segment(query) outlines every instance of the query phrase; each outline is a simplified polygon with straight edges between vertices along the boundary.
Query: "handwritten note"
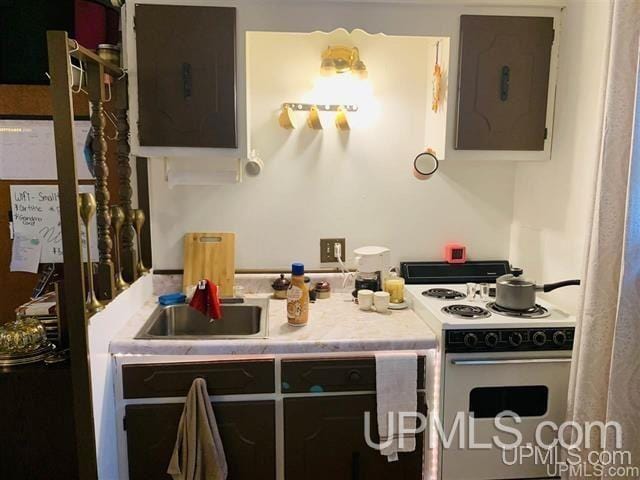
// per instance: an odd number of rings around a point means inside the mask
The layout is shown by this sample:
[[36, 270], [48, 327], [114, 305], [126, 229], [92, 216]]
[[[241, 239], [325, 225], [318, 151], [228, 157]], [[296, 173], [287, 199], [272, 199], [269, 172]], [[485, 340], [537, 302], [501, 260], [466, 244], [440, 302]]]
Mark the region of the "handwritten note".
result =
[[[63, 263], [62, 238], [58, 186], [54, 185], [11, 185], [10, 190], [13, 216], [14, 234], [29, 239], [38, 239], [41, 243], [40, 263]], [[92, 259], [97, 260], [97, 247], [96, 222], [95, 216], [90, 226]], [[86, 235], [81, 222], [81, 227], [84, 259], [86, 260]], [[83, 185], [78, 188], [82, 192], [94, 192], [94, 186]]]
[[38, 238], [28, 238], [21, 234], [16, 234], [13, 240], [11, 261], [10, 268], [10, 272], [22, 272], [37, 273], [41, 257], [42, 243]]

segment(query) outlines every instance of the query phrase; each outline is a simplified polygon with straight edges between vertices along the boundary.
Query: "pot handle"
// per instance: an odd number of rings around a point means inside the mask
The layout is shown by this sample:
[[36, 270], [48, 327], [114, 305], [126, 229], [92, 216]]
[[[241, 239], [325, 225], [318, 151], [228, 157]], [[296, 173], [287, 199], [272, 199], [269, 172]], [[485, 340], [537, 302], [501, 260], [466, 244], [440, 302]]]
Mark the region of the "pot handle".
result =
[[545, 292], [549, 292], [558, 288], [564, 287], [567, 286], [578, 286], [582, 283], [581, 282], [580, 280], [568, 280], [564, 281], [548, 284], [543, 285], [542, 291]]

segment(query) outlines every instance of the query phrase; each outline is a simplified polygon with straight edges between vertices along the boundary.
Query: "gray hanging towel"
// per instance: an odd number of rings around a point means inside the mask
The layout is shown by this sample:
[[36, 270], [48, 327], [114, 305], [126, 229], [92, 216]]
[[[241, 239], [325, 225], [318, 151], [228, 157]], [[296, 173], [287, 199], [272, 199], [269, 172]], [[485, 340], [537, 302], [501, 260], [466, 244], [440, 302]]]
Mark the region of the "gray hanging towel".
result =
[[224, 451], [204, 379], [198, 377], [193, 382], [188, 394], [180, 420], [175, 447], [168, 467], [167, 472], [175, 480], [227, 480], [228, 469]]

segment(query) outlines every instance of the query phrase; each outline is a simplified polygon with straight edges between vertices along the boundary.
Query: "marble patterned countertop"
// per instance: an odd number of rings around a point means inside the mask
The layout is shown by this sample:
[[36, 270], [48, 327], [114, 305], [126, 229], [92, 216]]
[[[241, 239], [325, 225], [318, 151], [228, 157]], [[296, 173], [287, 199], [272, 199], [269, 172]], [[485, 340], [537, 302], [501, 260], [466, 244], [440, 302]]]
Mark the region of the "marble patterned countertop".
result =
[[[329, 299], [318, 300], [310, 305], [309, 323], [301, 328], [288, 325], [286, 318], [286, 301], [269, 299], [268, 324], [268, 338], [199, 340], [133, 339], [157, 305], [154, 296], [141, 308], [111, 342], [109, 351], [113, 354], [185, 355], [220, 355], [287, 354], [378, 351], [393, 350], [426, 350], [436, 347], [436, 337], [430, 328], [410, 309], [391, 311], [387, 314], [360, 311], [349, 293], [333, 293]], [[246, 297], [268, 297], [268, 294], [255, 294]]]

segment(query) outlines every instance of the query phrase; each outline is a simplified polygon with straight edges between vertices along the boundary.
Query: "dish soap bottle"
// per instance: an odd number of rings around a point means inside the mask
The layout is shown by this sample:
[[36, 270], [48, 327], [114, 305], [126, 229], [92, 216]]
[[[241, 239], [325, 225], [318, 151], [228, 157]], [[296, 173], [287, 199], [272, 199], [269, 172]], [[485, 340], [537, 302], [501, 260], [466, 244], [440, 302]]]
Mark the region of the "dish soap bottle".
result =
[[287, 315], [289, 324], [295, 326], [301, 326], [306, 325], [308, 321], [309, 303], [309, 292], [308, 287], [305, 283], [304, 272], [304, 265], [301, 263], [292, 263], [292, 271], [291, 282], [287, 292]]

